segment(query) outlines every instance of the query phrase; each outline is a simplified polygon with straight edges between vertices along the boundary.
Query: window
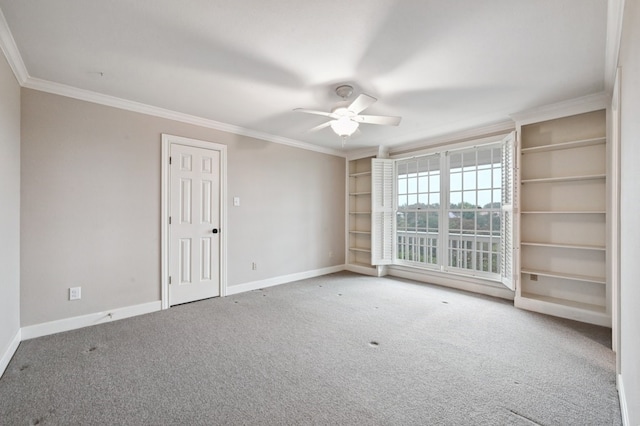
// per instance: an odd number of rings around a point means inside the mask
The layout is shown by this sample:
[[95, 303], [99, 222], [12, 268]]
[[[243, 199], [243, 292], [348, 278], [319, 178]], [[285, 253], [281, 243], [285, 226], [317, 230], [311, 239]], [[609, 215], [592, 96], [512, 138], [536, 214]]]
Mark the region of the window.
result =
[[502, 144], [480, 147], [448, 154], [449, 192], [449, 206], [446, 212], [448, 223], [447, 267], [457, 268], [500, 275], [501, 230], [502, 214], [501, 210], [502, 188]]
[[[386, 249], [384, 254], [373, 248], [374, 264], [395, 264], [467, 274], [502, 281], [512, 288], [511, 278], [512, 244], [511, 240], [513, 175], [512, 149], [513, 135], [508, 136], [502, 142], [405, 159], [389, 160], [374, 160], [373, 187], [373, 200], [379, 200], [378, 207], [374, 205], [373, 240]], [[386, 193], [393, 191], [392, 197], [381, 198], [375, 194], [384, 187]], [[375, 164], [384, 164], [386, 172], [383, 177], [377, 173]], [[384, 210], [384, 215], [375, 215]]]
[[399, 161], [396, 167], [397, 200], [396, 223], [396, 259], [436, 266], [439, 262], [438, 248], [440, 215], [440, 184], [440, 157], [435, 155], [415, 159]]

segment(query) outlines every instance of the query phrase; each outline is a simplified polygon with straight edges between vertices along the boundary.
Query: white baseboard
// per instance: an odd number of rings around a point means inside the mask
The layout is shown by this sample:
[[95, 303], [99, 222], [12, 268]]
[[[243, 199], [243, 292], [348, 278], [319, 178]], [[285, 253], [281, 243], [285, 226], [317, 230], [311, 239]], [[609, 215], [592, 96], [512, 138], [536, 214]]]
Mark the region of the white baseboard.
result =
[[623, 380], [621, 373], [617, 377], [617, 385], [621, 411], [622, 422], [624, 426], [632, 426], [629, 419], [628, 406], [626, 398]]
[[300, 280], [317, 277], [345, 270], [345, 265], [338, 265], [330, 267], [298, 273], [280, 276], [263, 280], [254, 281], [227, 287], [226, 292], [226, 296], [274, 286]]
[[0, 377], [2, 376], [18, 347], [21, 340], [21, 330], [19, 329], [14, 337], [2, 355], [0, 359]]
[[161, 301], [156, 301], [143, 304], [120, 308], [81, 316], [74, 317], [23, 327], [21, 330], [22, 336], [22, 340], [26, 340], [57, 333], [81, 328], [126, 318], [153, 312], [161, 310]]
[[[99, 324], [121, 319], [153, 312], [161, 310], [162, 306], [161, 301], [157, 301], [148, 303], [105, 311], [86, 315], [69, 318], [23, 327], [21, 330], [21, 340], [26, 340], [39, 337]], [[276, 277], [268, 279], [250, 282], [234, 286], [227, 287], [226, 295], [230, 295], [291, 282], [304, 279], [316, 277], [345, 270], [345, 265], [338, 265], [331, 267]]]

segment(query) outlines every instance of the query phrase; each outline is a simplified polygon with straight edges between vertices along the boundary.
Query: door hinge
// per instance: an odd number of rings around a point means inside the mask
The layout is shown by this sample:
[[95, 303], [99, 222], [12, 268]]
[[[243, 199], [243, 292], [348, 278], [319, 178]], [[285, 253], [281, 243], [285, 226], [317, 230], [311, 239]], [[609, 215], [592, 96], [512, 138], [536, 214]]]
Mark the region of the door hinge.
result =
[[169, 163], [171, 166], [172, 162], [172, 158], [170, 155], [169, 159]]
[[170, 226], [172, 222], [171, 219], [171, 215], [169, 218], [169, 224]]
[[169, 284], [172, 284], [172, 280], [170, 275], [169, 278]]

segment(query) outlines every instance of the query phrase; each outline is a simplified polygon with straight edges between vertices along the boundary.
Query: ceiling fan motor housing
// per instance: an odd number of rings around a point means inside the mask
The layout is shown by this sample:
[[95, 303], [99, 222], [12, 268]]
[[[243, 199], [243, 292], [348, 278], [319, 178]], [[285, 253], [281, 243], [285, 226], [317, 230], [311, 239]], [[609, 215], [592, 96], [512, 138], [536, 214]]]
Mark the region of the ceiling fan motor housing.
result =
[[345, 100], [353, 94], [353, 87], [349, 85], [339, 85], [335, 90], [336, 94]]

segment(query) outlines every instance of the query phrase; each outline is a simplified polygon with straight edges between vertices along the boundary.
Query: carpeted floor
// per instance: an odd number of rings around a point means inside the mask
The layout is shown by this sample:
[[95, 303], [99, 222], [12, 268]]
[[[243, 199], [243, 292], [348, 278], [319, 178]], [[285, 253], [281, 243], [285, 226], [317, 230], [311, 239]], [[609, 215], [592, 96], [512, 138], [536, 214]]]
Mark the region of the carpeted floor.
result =
[[610, 347], [610, 330], [514, 309], [511, 302], [396, 279], [364, 277], [346, 272], [237, 295], [187, 304], [164, 311], [22, 342], [0, 382], [0, 425], [252, 425], [538, 425], [621, 425], [620, 411], [615, 384], [615, 359]]

